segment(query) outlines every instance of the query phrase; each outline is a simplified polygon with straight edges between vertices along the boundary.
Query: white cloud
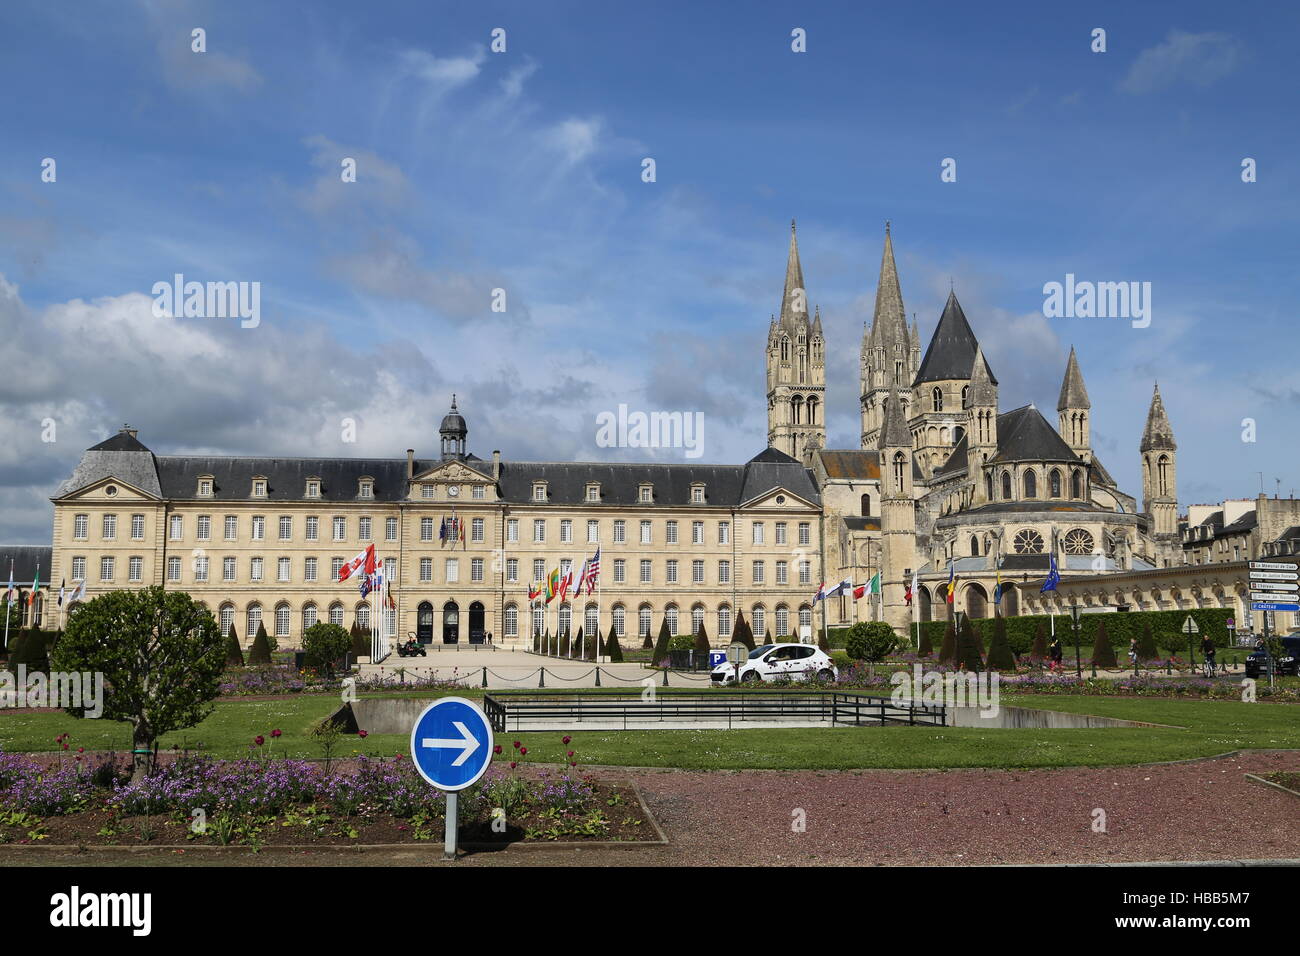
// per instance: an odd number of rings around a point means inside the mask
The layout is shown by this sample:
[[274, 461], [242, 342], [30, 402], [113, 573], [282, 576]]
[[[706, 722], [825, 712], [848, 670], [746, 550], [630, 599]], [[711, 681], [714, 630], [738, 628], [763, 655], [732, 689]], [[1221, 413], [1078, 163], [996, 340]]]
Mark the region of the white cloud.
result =
[[1153, 92], [1183, 83], [1205, 87], [1231, 73], [1242, 60], [1243, 44], [1229, 34], [1213, 32], [1195, 34], [1173, 29], [1164, 41], [1141, 52], [1119, 85], [1121, 90], [1136, 94]]
[[589, 118], [585, 119], [571, 118], [562, 121], [544, 130], [542, 134], [543, 143], [550, 149], [560, 154], [567, 165], [574, 165], [586, 159], [596, 152], [603, 122], [598, 118]]

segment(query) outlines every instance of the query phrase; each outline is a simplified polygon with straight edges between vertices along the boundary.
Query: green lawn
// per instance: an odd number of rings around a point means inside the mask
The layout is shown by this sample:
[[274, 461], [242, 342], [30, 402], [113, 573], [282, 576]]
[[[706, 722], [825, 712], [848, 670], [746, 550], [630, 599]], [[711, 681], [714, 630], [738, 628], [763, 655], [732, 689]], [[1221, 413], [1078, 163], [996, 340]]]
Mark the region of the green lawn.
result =
[[[1300, 748], [1300, 705], [1216, 701], [1007, 695], [1004, 703], [1175, 725], [1170, 729], [994, 730], [914, 727], [689, 731], [574, 732], [569, 747], [561, 743], [562, 732], [500, 734], [497, 739], [509, 760], [516, 739], [529, 748], [528, 761], [563, 763], [565, 750], [574, 748], [581, 763], [702, 769], [791, 769], [1029, 767], [1118, 764], [1191, 758], [1245, 748]], [[322, 753], [309, 728], [338, 705], [337, 696], [303, 696], [271, 701], [223, 701], [201, 726], [163, 739], [163, 750], [178, 744], [228, 757], [247, 754], [254, 737], [280, 728], [283, 736], [271, 745], [275, 754], [318, 758]], [[71, 718], [63, 714], [0, 715], [0, 745], [11, 752], [56, 750], [55, 736], [70, 732], [72, 749], [129, 751], [127, 725]], [[410, 742], [404, 734], [343, 738], [335, 755], [406, 753]], [[481, 691], [464, 690], [464, 696], [477, 696]]]

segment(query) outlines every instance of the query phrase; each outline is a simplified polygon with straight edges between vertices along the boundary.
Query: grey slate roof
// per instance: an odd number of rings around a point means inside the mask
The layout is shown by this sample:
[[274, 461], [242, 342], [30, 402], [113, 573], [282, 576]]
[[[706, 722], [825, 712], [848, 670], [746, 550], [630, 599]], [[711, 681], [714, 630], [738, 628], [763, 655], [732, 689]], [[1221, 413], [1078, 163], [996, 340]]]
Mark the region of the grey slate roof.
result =
[[54, 496], [59, 497], [110, 476], [134, 486], [151, 495], [160, 496], [158, 472], [153, 453], [125, 429], [116, 435], [92, 447], [85, 452], [70, 477], [60, 484]]
[[[251, 498], [253, 478], [261, 476], [267, 479], [266, 501], [304, 500], [309, 477], [321, 480], [320, 501], [358, 501], [359, 479], [366, 476], [374, 479], [373, 500], [383, 502], [401, 501], [406, 495], [406, 459], [292, 458], [269, 458], [226, 456], [157, 456], [162, 496], [171, 499], [192, 499], [196, 497], [199, 477], [207, 474], [214, 478], [213, 500], [247, 500]], [[415, 462], [416, 473], [438, 464], [437, 460]]]
[[1079, 458], [1033, 405], [1028, 405], [998, 415], [998, 453], [991, 461], [998, 462], [1031, 461], [1049, 461], [1080, 462]]
[[1154, 388], [1153, 395], [1140, 445], [1140, 451], [1144, 452], [1155, 449], [1176, 450], [1176, 444], [1173, 437], [1172, 427], [1168, 419], [1157, 384]]
[[[970, 378], [978, 343], [954, 293], [951, 291], [922, 362], [913, 385], [924, 382], [950, 380], [965, 380]], [[997, 380], [985, 362], [990, 382], [996, 386]]]
[[0, 597], [9, 580], [10, 564], [13, 560], [13, 577], [16, 585], [28, 586], [32, 583], [39, 565], [42, 586], [48, 585], [52, 554], [52, 547], [0, 545]]
[[903, 407], [898, 391], [894, 388], [884, 402], [884, 421], [878, 437], [877, 449], [894, 448], [910, 448], [913, 443], [911, 433], [903, 413]]
[[1090, 409], [1090, 402], [1078, 364], [1075, 350], [1072, 345], [1058, 402], [1057, 410], [1062, 411], [1068, 408]]

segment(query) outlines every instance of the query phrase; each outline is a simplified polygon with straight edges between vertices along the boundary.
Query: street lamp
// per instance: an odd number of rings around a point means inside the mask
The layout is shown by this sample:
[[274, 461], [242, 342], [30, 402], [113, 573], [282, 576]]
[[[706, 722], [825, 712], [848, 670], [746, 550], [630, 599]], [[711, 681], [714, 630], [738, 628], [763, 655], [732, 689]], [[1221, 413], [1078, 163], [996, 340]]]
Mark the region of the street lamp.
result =
[[1072, 618], [1075, 638], [1076, 656], [1076, 676], [1081, 680], [1082, 676], [1081, 663], [1081, 654], [1079, 625], [1080, 605], [1074, 603], [1069, 606]]

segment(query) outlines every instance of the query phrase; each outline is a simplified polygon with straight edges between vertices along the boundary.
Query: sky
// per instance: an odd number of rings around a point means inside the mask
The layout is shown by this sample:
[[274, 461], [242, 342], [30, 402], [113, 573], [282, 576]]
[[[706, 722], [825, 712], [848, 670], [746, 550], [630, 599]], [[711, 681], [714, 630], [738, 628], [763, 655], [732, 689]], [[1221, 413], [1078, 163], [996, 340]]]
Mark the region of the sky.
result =
[[[1298, 7], [1280, 3], [745, 3], [285, 3], [137, 0], [109, 3], [9, 0], [0, 9], [0, 341], [0, 542], [48, 544], [51, 495], [85, 449], [129, 422], [157, 454], [437, 456], [437, 427], [455, 392], [475, 454], [521, 460], [746, 461], [766, 445], [764, 350], [769, 318], [780, 307], [790, 220], [796, 218], [807, 296], [821, 310], [828, 346], [828, 446], [858, 447], [859, 346], [873, 307], [885, 221], [890, 221], [906, 309], [928, 341], [951, 286], [999, 379], [1002, 410], [1033, 402], [1053, 421], [1067, 353], [1075, 345], [1093, 406], [1093, 448], [1124, 489], [1140, 497], [1138, 444], [1155, 380], [1176, 432], [1181, 505], [1300, 487], [1295, 305], [1300, 299], [1300, 140], [1295, 107]], [[1151, 320], [1044, 317], [1044, 283], [1083, 280], [1151, 283]], [[597, 417], [618, 408], [702, 414], [701, 449], [600, 448]], [[185, 280], [260, 283], [260, 321], [155, 314], [154, 283]], [[343, 161], [355, 162], [356, 182], [342, 182]]]

